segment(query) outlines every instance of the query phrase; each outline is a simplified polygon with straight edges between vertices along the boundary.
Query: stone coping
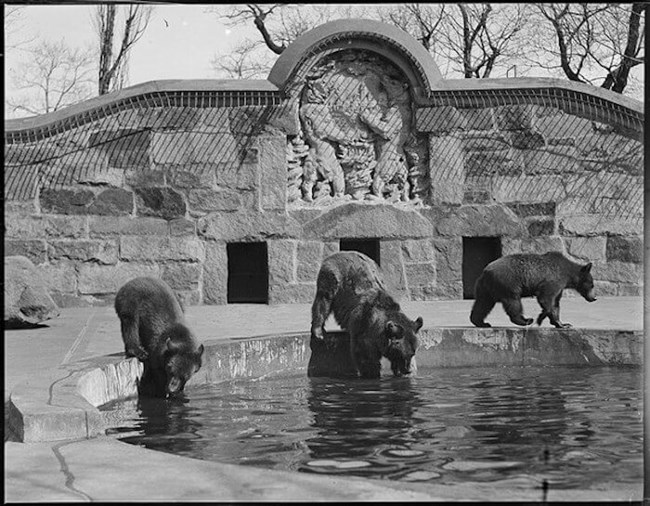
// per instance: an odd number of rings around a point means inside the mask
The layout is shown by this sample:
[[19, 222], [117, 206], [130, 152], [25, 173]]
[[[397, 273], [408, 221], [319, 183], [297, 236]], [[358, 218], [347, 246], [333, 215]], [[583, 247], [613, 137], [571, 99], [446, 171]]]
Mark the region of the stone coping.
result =
[[[424, 328], [420, 334], [420, 347], [416, 356], [419, 367], [504, 366], [542, 365], [555, 366], [567, 365], [594, 366], [641, 366], [643, 358], [643, 330], [630, 331], [601, 329], [503, 328], [479, 329], [470, 327]], [[120, 352], [69, 364], [50, 371], [37, 379], [17, 385], [10, 394], [8, 423], [11, 431], [23, 442], [56, 441], [95, 437], [105, 434], [107, 424], [97, 407], [112, 401], [137, 395], [137, 381], [142, 373], [142, 366], [135, 358], [125, 359]], [[347, 359], [347, 333], [335, 331], [338, 353], [342, 353], [340, 359], [324, 356], [317, 346], [311, 353], [309, 333], [296, 333], [207, 341], [204, 366], [189, 382], [195, 384], [216, 383], [236, 378], [248, 378], [310, 370], [311, 375], [325, 375], [332, 370], [328, 360], [338, 364]]]

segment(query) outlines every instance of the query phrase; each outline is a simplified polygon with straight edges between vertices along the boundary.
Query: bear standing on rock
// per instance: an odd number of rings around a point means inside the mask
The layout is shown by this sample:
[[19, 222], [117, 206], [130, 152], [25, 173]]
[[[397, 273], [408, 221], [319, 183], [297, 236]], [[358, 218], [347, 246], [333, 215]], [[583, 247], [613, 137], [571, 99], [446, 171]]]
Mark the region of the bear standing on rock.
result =
[[323, 261], [317, 279], [317, 292], [312, 307], [311, 335], [313, 339], [324, 339], [324, 324], [332, 311], [338, 324], [349, 332], [352, 360], [362, 378], [378, 378], [380, 374], [382, 355], [390, 361], [393, 374], [399, 376], [411, 373], [411, 361], [417, 347], [417, 333], [424, 323], [420, 316], [414, 322], [405, 316], [399, 305], [387, 292], [375, 262], [364, 254], [354, 251], [346, 251], [333, 254]]
[[504, 256], [487, 265], [475, 284], [475, 299], [469, 320], [477, 327], [491, 327], [484, 320], [497, 302], [501, 302], [511, 321], [515, 324], [525, 326], [533, 323], [533, 319], [524, 317], [521, 298], [535, 296], [543, 310], [536, 319], [539, 326], [547, 316], [554, 327], [565, 328], [572, 325], [560, 321], [560, 309], [559, 304], [563, 289], [568, 288], [574, 289], [588, 301], [592, 302], [596, 300], [593, 294], [594, 283], [590, 271], [593, 264], [581, 265], [568, 259], [558, 252], [550, 252], [543, 254], [516, 254]]
[[115, 309], [121, 323], [121, 331], [127, 356], [134, 356], [144, 363], [144, 371], [140, 386], [140, 393], [157, 397], [165, 397], [182, 393], [186, 382], [202, 366], [203, 344], [199, 345], [185, 322], [183, 310], [173, 291], [166, 283], [159, 279], [147, 277], [138, 277], [128, 282], [120, 288], [115, 299]]

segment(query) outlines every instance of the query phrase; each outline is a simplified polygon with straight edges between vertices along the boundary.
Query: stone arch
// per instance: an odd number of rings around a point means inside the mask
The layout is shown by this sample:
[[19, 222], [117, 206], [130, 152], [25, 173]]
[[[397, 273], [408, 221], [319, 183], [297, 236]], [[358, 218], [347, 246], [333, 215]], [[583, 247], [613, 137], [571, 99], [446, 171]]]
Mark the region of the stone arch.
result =
[[409, 80], [413, 91], [413, 98], [418, 102], [430, 96], [430, 92], [443, 78], [433, 59], [423, 46], [407, 33], [396, 27], [379, 21], [359, 19], [345, 19], [325, 23], [305, 33], [288, 46], [280, 56], [271, 70], [268, 80], [283, 90], [294, 79], [302, 66], [315, 63], [314, 56], [344, 49], [359, 49], [374, 52], [386, 58], [399, 68]]

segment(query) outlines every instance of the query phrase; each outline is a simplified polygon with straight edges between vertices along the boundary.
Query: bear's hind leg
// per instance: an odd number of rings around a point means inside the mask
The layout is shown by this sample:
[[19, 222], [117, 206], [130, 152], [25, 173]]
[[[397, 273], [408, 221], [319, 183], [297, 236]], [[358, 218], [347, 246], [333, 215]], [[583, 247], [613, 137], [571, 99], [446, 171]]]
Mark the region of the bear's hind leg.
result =
[[523, 314], [523, 307], [519, 298], [511, 298], [509, 299], [503, 299], [502, 304], [511, 321], [517, 325], [526, 326], [532, 324], [534, 320], [531, 318], [525, 318]]
[[125, 353], [127, 357], [135, 357], [142, 361], [148, 358], [148, 353], [142, 346], [140, 341], [137, 318], [121, 317], [120, 319], [121, 325], [121, 331], [125, 347]]

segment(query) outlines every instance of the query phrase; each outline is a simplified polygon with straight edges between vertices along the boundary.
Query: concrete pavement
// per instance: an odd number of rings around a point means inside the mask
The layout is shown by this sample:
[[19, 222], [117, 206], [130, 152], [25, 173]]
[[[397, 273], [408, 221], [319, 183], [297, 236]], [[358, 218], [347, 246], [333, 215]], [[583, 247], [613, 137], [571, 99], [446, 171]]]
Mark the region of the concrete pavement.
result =
[[[398, 500], [475, 499], [537, 501], [541, 499], [539, 491], [504, 485], [476, 484], [463, 488], [436, 485], [388, 483], [379, 481], [289, 473], [194, 460], [142, 449], [106, 437], [50, 443], [18, 443], [5, 436], [5, 501], [181, 500]], [[82, 361], [90, 361], [109, 355], [120, 356], [123, 352], [118, 320], [111, 307], [63, 309], [60, 317], [37, 329], [5, 331], [5, 401], [16, 386], [35, 381], [49, 370]], [[219, 306], [196, 306], [187, 308], [188, 319], [199, 337], [206, 341], [282, 333], [303, 332], [309, 330], [310, 306], [305, 304], [272, 306], [246, 304]], [[603, 298], [590, 304], [578, 297], [565, 297], [562, 302], [562, 319], [578, 327], [627, 330], [640, 330], [643, 325], [643, 303], [640, 297]], [[426, 327], [467, 327], [471, 301], [436, 301], [432, 302], [404, 302], [403, 309], [409, 317], [423, 316]], [[604, 484], [601, 491], [552, 491], [547, 500], [641, 500], [641, 485], [623, 490], [612, 484]], [[514, 327], [498, 305], [487, 319], [495, 326]], [[524, 304], [526, 315], [533, 317], [540, 311], [535, 300], [525, 299]], [[330, 319], [325, 328], [332, 330], [338, 328]]]

